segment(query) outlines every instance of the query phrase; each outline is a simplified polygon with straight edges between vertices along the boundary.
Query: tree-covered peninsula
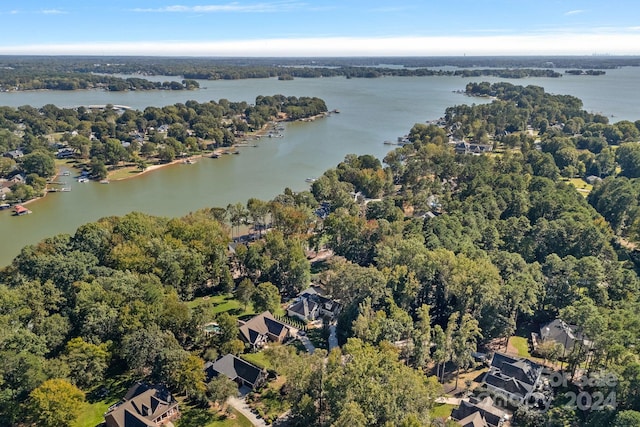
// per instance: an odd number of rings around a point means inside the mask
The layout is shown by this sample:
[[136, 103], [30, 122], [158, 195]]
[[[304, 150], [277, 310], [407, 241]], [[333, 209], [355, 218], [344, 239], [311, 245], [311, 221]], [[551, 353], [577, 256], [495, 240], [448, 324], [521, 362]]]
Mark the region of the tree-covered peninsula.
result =
[[[640, 418], [640, 289], [636, 245], [638, 241], [637, 152], [640, 122], [609, 123], [605, 116], [586, 112], [576, 97], [548, 94], [540, 87], [481, 83], [467, 85], [468, 93], [496, 97], [492, 104], [450, 106], [438, 124], [415, 124], [405, 144], [390, 152], [383, 161], [368, 155], [350, 155], [312, 183], [310, 190], [296, 193], [288, 189], [270, 201], [256, 200], [195, 212], [181, 218], [161, 218], [133, 212], [122, 217], [108, 217], [25, 248], [0, 274], [0, 414], [8, 425], [73, 425], [76, 415], [117, 403], [135, 380], [164, 383], [178, 396], [183, 414], [177, 425], [207, 424], [226, 415], [210, 406], [236, 393], [235, 385], [222, 376], [206, 380], [204, 364], [229, 353], [268, 369], [267, 379], [246, 398], [268, 423], [287, 412], [290, 426], [443, 426], [453, 407], [435, 400], [443, 394], [494, 399], [491, 411], [511, 414], [512, 426], [625, 426]], [[545, 372], [548, 384], [521, 401], [508, 398], [490, 381], [482, 358], [492, 356], [514, 368]], [[334, 322], [318, 329], [286, 314], [310, 283], [332, 304], [340, 304]], [[307, 331], [284, 344], [271, 343], [263, 350], [242, 332], [251, 318], [268, 309], [286, 326]], [[541, 326], [562, 321], [580, 337], [569, 350], [558, 341], [541, 341]], [[45, 405], [56, 396], [50, 390], [68, 390], [65, 406]], [[606, 406], [585, 398], [601, 396], [608, 398]], [[317, 348], [310, 354], [305, 339]]]
[[314, 97], [258, 96], [254, 105], [243, 102], [231, 102], [225, 99], [201, 103], [194, 101], [161, 107], [148, 107], [141, 111], [110, 105], [93, 107], [61, 108], [48, 104], [39, 109], [28, 106], [15, 108], [0, 107], [0, 184], [4, 202], [26, 201], [47, 192], [47, 180], [57, 173], [57, 163], [74, 161], [74, 167], [86, 173], [92, 178], [102, 180], [119, 171], [143, 171], [149, 166], [168, 163], [174, 160], [213, 151], [221, 147], [230, 147], [237, 141], [264, 128], [267, 123], [274, 121], [308, 119], [328, 112], [324, 100]]

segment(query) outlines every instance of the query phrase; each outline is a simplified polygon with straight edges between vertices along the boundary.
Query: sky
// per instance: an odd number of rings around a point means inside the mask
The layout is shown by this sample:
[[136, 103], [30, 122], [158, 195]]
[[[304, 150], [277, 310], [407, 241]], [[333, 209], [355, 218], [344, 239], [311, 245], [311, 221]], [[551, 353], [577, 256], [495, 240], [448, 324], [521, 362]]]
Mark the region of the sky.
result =
[[79, 55], [217, 56], [222, 57], [263, 56], [400, 56], [519, 55], [640, 55], [640, 2], [636, 0], [394, 0], [201, 0], [102, 0], [0, 0], [0, 54]]

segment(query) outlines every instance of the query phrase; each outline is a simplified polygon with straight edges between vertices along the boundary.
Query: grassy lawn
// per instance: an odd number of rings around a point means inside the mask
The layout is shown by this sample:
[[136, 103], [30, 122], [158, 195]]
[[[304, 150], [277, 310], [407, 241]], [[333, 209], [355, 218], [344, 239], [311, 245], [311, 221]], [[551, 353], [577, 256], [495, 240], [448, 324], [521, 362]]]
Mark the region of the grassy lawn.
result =
[[447, 404], [434, 404], [436, 405], [432, 408], [431, 413], [432, 418], [438, 418], [445, 419], [445, 420], [450, 416], [452, 411], [455, 407], [455, 405]]
[[129, 178], [136, 175], [142, 171], [136, 166], [127, 166], [115, 170], [109, 171], [107, 178], [110, 180], [117, 180], [122, 179]]
[[509, 341], [512, 346], [517, 350], [519, 356], [524, 357], [531, 357], [529, 350], [528, 340], [524, 337], [512, 336]]
[[269, 361], [265, 356], [263, 351], [259, 351], [261, 352], [241, 354], [239, 357], [261, 368], [273, 369]]
[[233, 417], [228, 417], [203, 408], [195, 408], [186, 406], [181, 408], [182, 415], [181, 418], [173, 423], [178, 427], [252, 427], [252, 423], [245, 417], [243, 415], [232, 409], [231, 412]]
[[106, 380], [105, 384], [98, 386], [94, 392], [102, 389], [103, 385], [108, 391], [107, 395], [102, 398], [96, 398], [90, 391], [87, 395], [87, 402], [83, 408], [81, 413], [76, 422], [72, 424], [72, 427], [94, 427], [100, 424], [104, 421], [104, 414], [110, 406], [120, 401], [125, 395], [129, 387], [134, 383], [134, 379], [126, 375], [120, 375]]
[[76, 422], [71, 426], [76, 427], [94, 427], [104, 422], [104, 414], [111, 405], [116, 403], [120, 400], [116, 399], [109, 401], [100, 401], [93, 403], [86, 403]]
[[65, 169], [71, 171], [72, 174], [76, 173], [77, 174], [78, 172], [82, 167], [81, 163], [79, 163], [75, 160], [71, 159], [55, 159], [54, 162], [57, 170]]
[[568, 182], [574, 185], [574, 186], [580, 194], [581, 194], [586, 197], [591, 191], [593, 187], [593, 186], [582, 179], [580, 178], [573, 178], [566, 181]]
[[194, 308], [203, 304], [211, 304], [212, 308], [211, 312], [213, 315], [224, 312], [229, 312], [229, 314], [238, 317], [255, 314], [255, 312], [250, 304], [245, 308], [241, 302], [236, 299], [231, 295], [218, 295], [214, 296], [197, 298], [187, 303], [190, 308]]
[[[226, 295], [220, 295], [200, 297], [186, 303], [191, 309], [204, 304], [209, 304], [212, 306], [211, 313], [215, 315], [223, 312], [227, 312], [232, 315], [242, 319], [245, 317], [250, 317], [257, 314], [251, 304], [250, 302], [246, 307], [230, 293]], [[272, 313], [275, 315], [284, 316], [285, 311], [281, 306]], [[296, 318], [292, 321], [300, 323]]]

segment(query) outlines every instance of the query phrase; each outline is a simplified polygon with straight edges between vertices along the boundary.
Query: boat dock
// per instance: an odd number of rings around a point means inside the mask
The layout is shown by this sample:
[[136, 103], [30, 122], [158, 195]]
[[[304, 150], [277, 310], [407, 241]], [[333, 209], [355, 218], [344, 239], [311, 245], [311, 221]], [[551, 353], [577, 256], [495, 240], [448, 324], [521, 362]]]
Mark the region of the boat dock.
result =
[[22, 216], [27, 214], [31, 214], [33, 212], [21, 205], [16, 205], [14, 208], [14, 215], [17, 216]]

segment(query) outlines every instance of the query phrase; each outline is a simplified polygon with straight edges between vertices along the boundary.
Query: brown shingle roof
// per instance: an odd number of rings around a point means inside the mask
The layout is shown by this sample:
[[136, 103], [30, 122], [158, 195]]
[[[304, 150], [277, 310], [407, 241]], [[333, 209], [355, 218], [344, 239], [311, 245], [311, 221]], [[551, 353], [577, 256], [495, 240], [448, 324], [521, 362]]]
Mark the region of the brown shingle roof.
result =
[[254, 317], [239, 327], [240, 333], [245, 340], [251, 344], [255, 344], [258, 337], [262, 335], [273, 336], [283, 338], [288, 331], [289, 327], [276, 319], [273, 316], [269, 311], [266, 311]]
[[168, 391], [163, 387], [137, 383], [129, 389], [122, 403], [114, 408], [105, 415], [105, 422], [108, 427], [155, 427], [157, 424], [153, 421], [174, 408], [177, 408], [178, 404]]

